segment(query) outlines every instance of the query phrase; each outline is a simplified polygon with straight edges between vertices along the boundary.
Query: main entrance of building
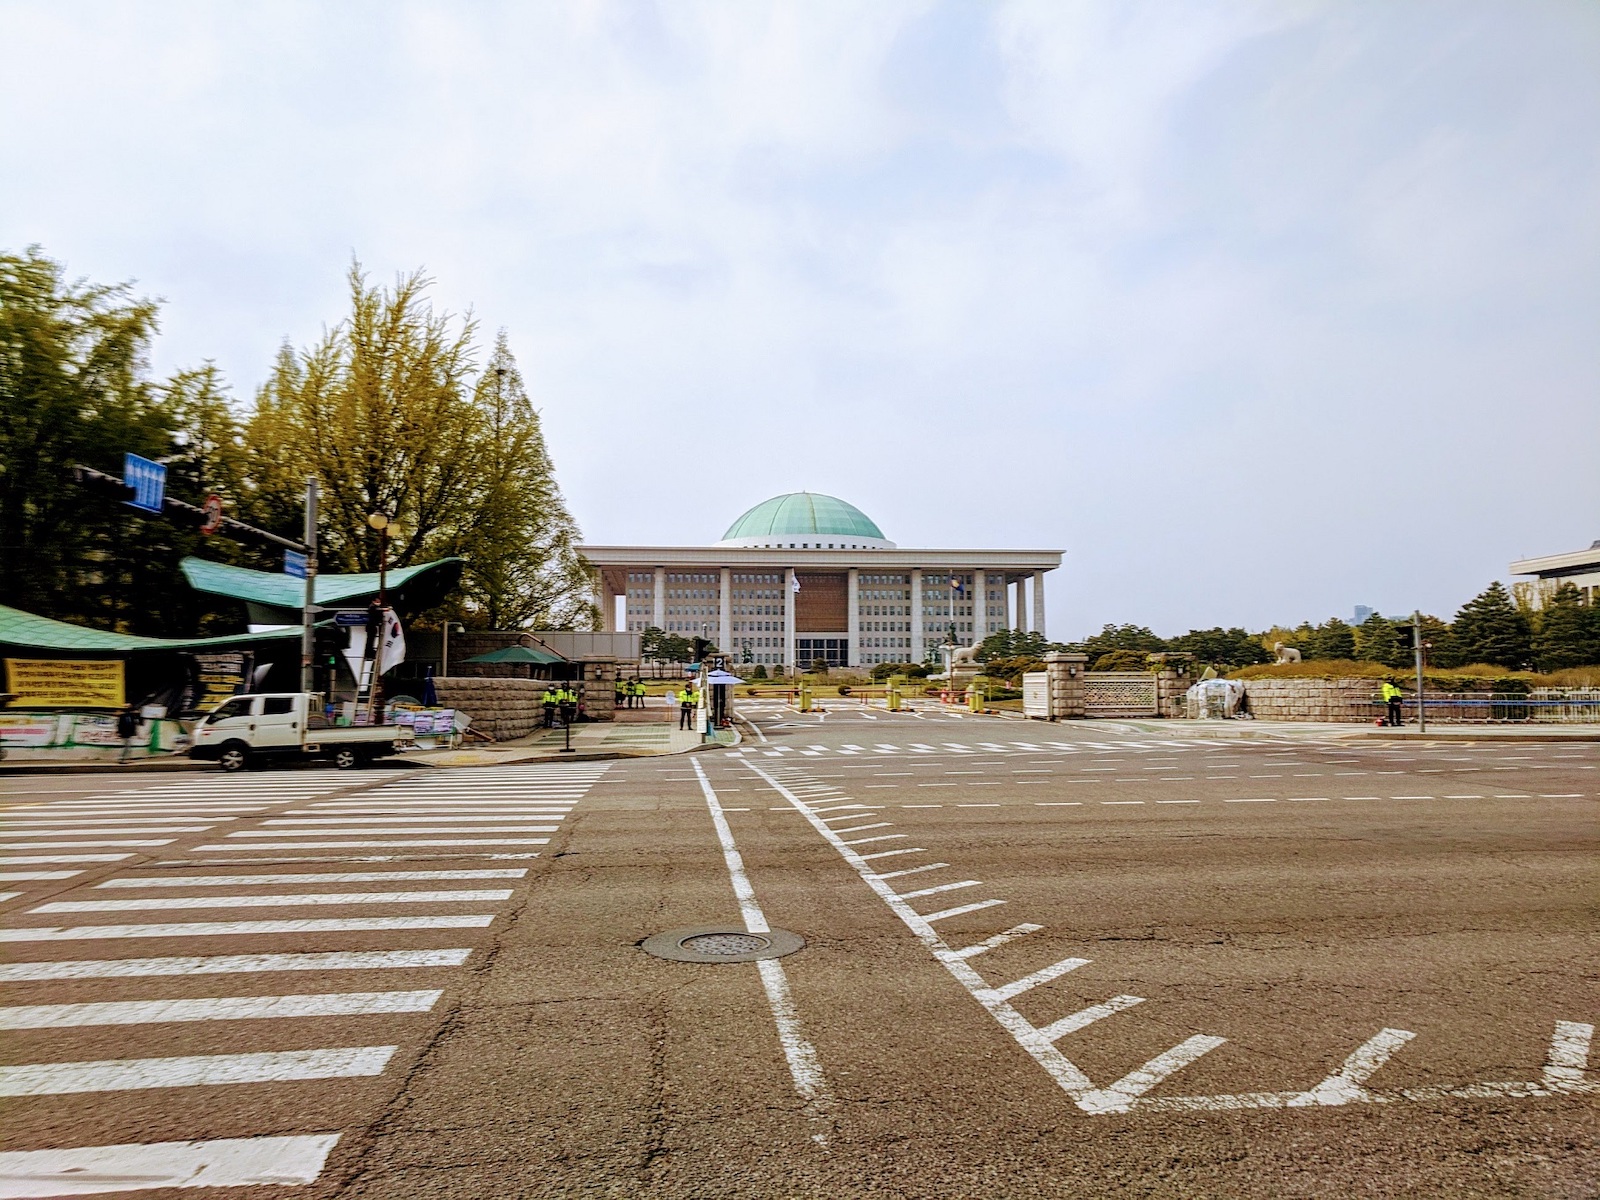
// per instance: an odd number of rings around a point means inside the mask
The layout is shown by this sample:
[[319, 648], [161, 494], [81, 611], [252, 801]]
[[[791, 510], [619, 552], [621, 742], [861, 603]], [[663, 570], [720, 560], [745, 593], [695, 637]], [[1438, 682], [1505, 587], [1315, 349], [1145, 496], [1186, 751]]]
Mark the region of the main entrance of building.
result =
[[847, 635], [833, 636], [812, 636], [796, 637], [795, 665], [802, 670], [809, 669], [813, 662], [822, 661], [830, 668], [840, 668], [848, 666], [848, 651], [849, 643]]

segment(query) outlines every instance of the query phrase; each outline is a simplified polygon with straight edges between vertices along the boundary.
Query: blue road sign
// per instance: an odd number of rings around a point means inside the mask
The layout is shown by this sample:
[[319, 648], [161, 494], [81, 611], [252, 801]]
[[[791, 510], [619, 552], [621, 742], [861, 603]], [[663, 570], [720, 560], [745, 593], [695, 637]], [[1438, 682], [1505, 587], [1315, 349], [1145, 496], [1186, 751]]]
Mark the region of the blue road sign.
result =
[[136, 490], [134, 498], [124, 503], [143, 511], [159, 514], [163, 511], [164, 490], [167, 470], [164, 465], [130, 453], [125, 453], [124, 474], [124, 483]]
[[365, 612], [337, 612], [334, 617], [336, 626], [365, 626], [367, 622], [367, 616]]
[[284, 556], [284, 572], [291, 576], [303, 579], [307, 577], [308, 571], [307, 556], [303, 553], [285, 549]]

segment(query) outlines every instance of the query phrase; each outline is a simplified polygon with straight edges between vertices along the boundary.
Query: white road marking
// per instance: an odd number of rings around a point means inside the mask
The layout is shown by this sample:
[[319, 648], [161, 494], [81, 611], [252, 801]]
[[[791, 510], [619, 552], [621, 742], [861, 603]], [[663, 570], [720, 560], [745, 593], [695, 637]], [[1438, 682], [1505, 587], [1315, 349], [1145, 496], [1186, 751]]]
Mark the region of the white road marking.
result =
[[[19, 829], [7, 827], [6, 836], [13, 838], [30, 838], [60, 836], [85, 837], [106, 835], [111, 836], [125, 834], [147, 835], [145, 834], [203, 832], [213, 827], [209, 825], [175, 826], [165, 823], [159, 828], [102, 828], [80, 829], [71, 828]], [[122, 844], [153, 844], [155, 843], [120, 843]]]
[[[775, 1022], [779, 1040], [797, 1092], [813, 1121], [825, 1119], [833, 1104], [815, 1049], [806, 1037], [781, 962], [773, 958], [758, 960], [757, 965]], [[691, 761], [708, 808], [746, 929], [755, 934], [770, 932], [770, 927], [757, 901], [745, 871], [742, 859], [715, 792], [698, 760]], [[825, 1133], [812, 1135], [823, 1144], [827, 1143]]]
[[74, 854], [70, 855], [10, 855], [0, 856], [0, 863], [11, 865], [54, 863], [103, 862], [120, 861], [134, 856], [127, 854]]
[[0, 1096], [54, 1095], [156, 1088], [376, 1076], [382, 1072], [397, 1046], [366, 1046], [348, 1048], [156, 1058], [44, 1063], [0, 1067]]
[[10, 882], [57, 880], [71, 878], [83, 873], [81, 870], [67, 870], [65, 871], [34, 871], [0, 872], [0, 881]]
[[1091, 960], [1073, 957], [1060, 961], [1006, 985], [988, 989], [990, 995], [997, 1000], [1004, 1001], [1088, 964]]
[[230, 851], [248, 852], [270, 849], [301, 850], [308, 849], [333, 849], [403, 847], [489, 847], [523, 845], [548, 845], [550, 838], [496, 838], [487, 840], [477, 839], [350, 841], [294, 843], [284, 842], [256, 843], [210, 844], [195, 847], [197, 851]]
[[929, 914], [921, 914], [921, 919], [930, 924], [935, 921], [1004, 904], [1006, 901], [999, 899], [990, 899]]
[[0, 1028], [10, 1030], [211, 1021], [322, 1017], [427, 1012], [442, 995], [442, 989], [353, 993], [332, 993], [139, 1001], [129, 1001], [0, 1007]]
[[[975, 886], [981, 886], [981, 881], [971, 880], [965, 880], [957, 882], [949, 883], [898, 894], [898, 899], [907, 900]], [[878, 878], [886, 878], [886, 876], [878, 876]]]
[[1403, 1030], [1385, 1028], [1349, 1055], [1339, 1069], [1310, 1090], [1308, 1103], [1320, 1105], [1339, 1105], [1370, 1099], [1363, 1085], [1397, 1050], [1415, 1037], [1414, 1033]]
[[50, 927], [0, 930], [0, 942], [187, 937], [205, 937], [227, 935], [287, 934], [488, 927], [494, 919], [492, 915], [281, 920], [124, 925], [96, 925], [73, 927]]
[[877, 878], [886, 879], [900, 877], [948, 867], [950, 864], [941, 862], [905, 869], [882, 873], [876, 873]]
[[1093, 1114], [1129, 1111], [1136, 1099], [1181, 1069], [1224, 1043], [1226, 1039], [1209, 1035], [1195, 1035], [1152, 1059], [1108, 1087], [1089, 1092], [1078, 1100], [1080, 1107]]
[[957, 959], [967, 959], [978, 955], [1030, 933], [1042, 930], [1045, 926], [1029, 923], [1022, 923], [974, 945], [958, 950], [948, 951], [951, 957]]
[[96, 889], [159, 887], [212, 887], [216, 886], [299, 883], [349, 883], [370, 882], [523, 878], [527, 873], [527, 868], [507, 868], [503, 869], [481, 869], [324, 873], [254, 874], [169, 878], [158, 876], [125, 877], [95, 884]]
[[903, 838], [908, 835], [898, 834], [893, 835], [879, 835], [871, 838], [861, 839], [856, 839], [847, 842], [843, 842], [844, 845], [856, 845], [873, 843], [888, 840], [895, 840]]
[[340, 1135], [336, 1133], [304, 1136], [267, 1136], [248, 1138], [81, 1147], [0, 1153], [0, 1195], [14, 1200], [167, 1188], [200, 1188], [253, 1186], [276, 1187], [302, 1186], [315, 1182]]
[[113, 840], [65, 841], [22, 843], [0, 843], [0, 849], [20, 851], [25, 850], [93, 848], [115, 847], [126, 848], [153, 847], [169, 845], [174, 839], [167, 838], [156, 840]]
[[1117, 995], [1103, 1003], [1085, 1008], [1040, 1028], [1040, 1033], [1046, 1040], [1054, 1042], [1095, 1022], [1144, 1002], [1143, 998], [1130, 995]]
[[310, 905], [352, 905], [382, 903], [409, 904], [504, 901], [512, 895], [511, 889], [482, 889], [478, 890], [446, 890], [415, 892], [311, 893], [252, 896], [218, 896], [146, 897], [131, 899], [50, 902], [30, 909], [29, 913], [107, 912], [235, 907], [284, 907]]
[[868, 824], [839, 829], [835, 832], [844, 833], [851, 833], [862, 832], [874, 829], [878, 829], [892, 827], [892, 823], [886, 822], [876, 822]]
[[[359, 828], [352, 826], [340, 828], [293, 829], [277, 828], [230, 832], [224, 835], [229, 838], [308, 837], [327, 837], [348, 835], [362, 837], [389, 835], [447, 834], [532, 833], [550, 833], [558, 831], [558, 825], [493, 825], [477, 826], [453, 821], [453, 827], [438, 828], [410, 826], [387, 828]], [[345, 822], [338, 820], [337, 825], [346, 826]]]
[[914, 853], [922, 853], [927, 852], [925, 848], [911, 847], [856, 856], [863, 862], [878, 859]]
[[0, 964], [0, 983], [99, 978], [175, 976], [292, 971], [312, 971], [440, 968], [464, 965], [471, 953], [469, 949], [411, 950], [166, 957], [104, 960], [87, 960]]
[[1558, 1021], [1542, 1076], [1543, 1084], [1552, 1091], [1561, 1091], [1583, 1084], [1594, 1033], [1593, 1024]]

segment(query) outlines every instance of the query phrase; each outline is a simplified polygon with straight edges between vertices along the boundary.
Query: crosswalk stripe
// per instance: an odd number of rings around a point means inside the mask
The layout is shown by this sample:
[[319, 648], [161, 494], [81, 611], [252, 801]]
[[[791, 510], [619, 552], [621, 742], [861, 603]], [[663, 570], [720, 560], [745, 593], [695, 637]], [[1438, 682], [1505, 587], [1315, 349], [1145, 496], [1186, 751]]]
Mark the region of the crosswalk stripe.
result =
[[200, 937], [239, 935], [385, 931], [488, 927], [494, 919], [492, 914], [479, 915], [308, 919], [161, 924], [97, 925], [70, 927], [47, 927], [0, 930], [0, 942]]
[[464, 964], [472, 952], [464, 947], [438, 950], [400, 950], [159, 957], [103, 960], [77, 960], [0, 964], [0, 983], [54, 980], [251, 973], [281, 971], [320, 971], [385, 969], [417, 969], [455, 967]]
[[511, 896], [511, 889], [485, 889], [481, 890], [445, 890], [410, 892], [317, 893], [268, 895], [222, 896], [143, 897], [136, 899], [69, 901], [50, 902], [30, 909], [29, 913], [67, 913], [238, 907], [276, 907], [373, 904], [409, 904], [504, 901]]
[[[400, 840], [313, 842], [298, 843], [288, 842], [211, 844], [195, 847], [200, 851], [254, 851], [272, 849], [298, 850], [311, 849], [342, 849], [396, 847], [488, 847], [534, 845], [548, 845], [550, 838], [497, 838], [486, 840], [457, 839], [449, 840]], [[366, 833], [380, 833], [384, 831], [362, 831]]]
[[212, 1021], [327, 1017], [428, 1012], [442, 995], [441, 989], [407, 991], [306, 994], [138, 1001], [127, 1001], [0, 1007], [0, 1030], [13, 1030]]
[[398, 1047], [391, 1045], [273, 1052], [29, 1064], [0, 1067], [0, 1096], [54, 1095], [158, 1088], [374, 1076], [380, 1074]]
[[196, 1187], [297, 1186], [315, 1183], [340, 1135], [320, 1134], [77, 1147], [0, 1153], [0, 1194], [16, 1200], [117, 1191]]
[[255, 885], [290, 883], [337, 883], [485, 879], [514, 879], [526, 877], [527, 868], [346, 872], [339, 873], [310, 872], [187, 877], [137, 876], [108, 880], [95, 885], [96, 890], [153, 887], [208, 887], [240, 884]]

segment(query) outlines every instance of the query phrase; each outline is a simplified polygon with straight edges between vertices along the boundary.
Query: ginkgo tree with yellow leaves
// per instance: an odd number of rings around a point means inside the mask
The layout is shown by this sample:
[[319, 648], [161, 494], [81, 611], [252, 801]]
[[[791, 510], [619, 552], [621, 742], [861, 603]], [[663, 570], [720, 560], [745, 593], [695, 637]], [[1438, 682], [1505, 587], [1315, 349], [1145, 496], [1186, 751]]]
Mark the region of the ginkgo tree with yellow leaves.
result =
[[449, 617], [488, 627], [590, 628], [596, 620], [592, 569], [577, 551], [578, 531], [559, 490], [541, 426], [503, 331], [480, 366], [473, 318], [435, 311], [427, 296], [431, 281], [419, 271], [400, 276], [391, 289], [371, 284], [357, 263], [348, 274], [350, 313], [308, 348], [283, 347], [242, 428], [243, 470], [234, 487], [242, 508], [268, 528], [296, 529], [306, 476], [316, 476], [321, 489], [320, 556], [324, 571], [375, 571], [379, 546], [367, 527], [367, 515], [379, 511], [393, 518], [388, 561], [395, 567], [457, 554], [468, 562], [461, 596], [450, 604]]

